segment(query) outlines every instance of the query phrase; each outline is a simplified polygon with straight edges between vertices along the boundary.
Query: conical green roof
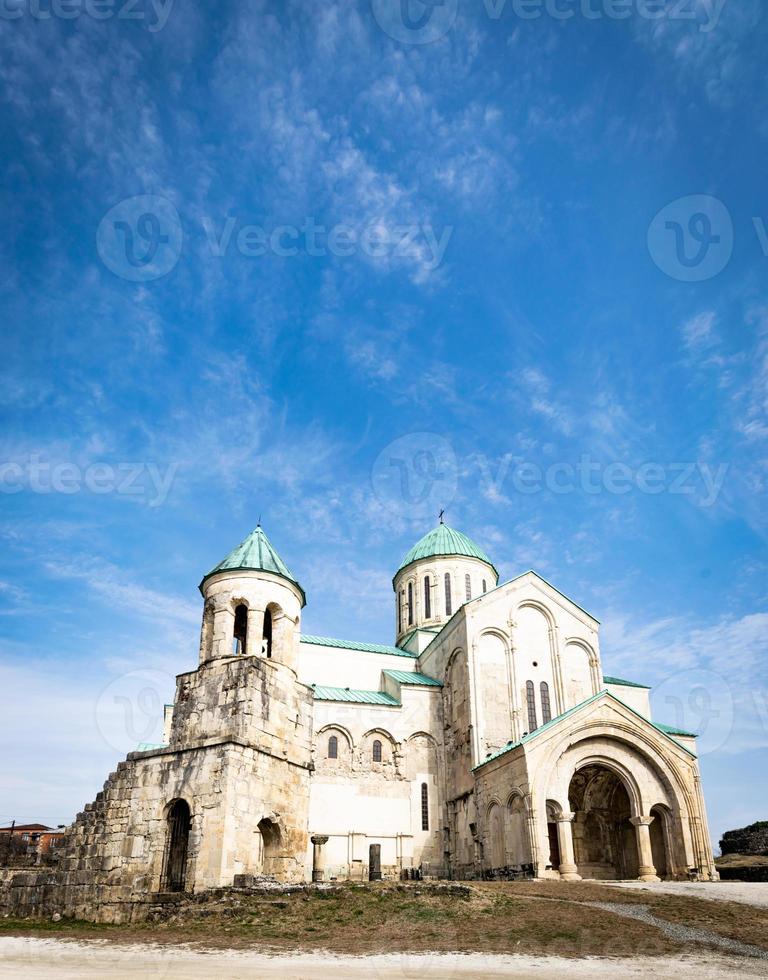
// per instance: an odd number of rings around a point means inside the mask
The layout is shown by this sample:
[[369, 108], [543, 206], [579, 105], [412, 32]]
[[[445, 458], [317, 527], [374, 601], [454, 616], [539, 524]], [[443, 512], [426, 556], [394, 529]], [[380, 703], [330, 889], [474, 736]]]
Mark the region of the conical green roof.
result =
[[498, 573], [487, 554], [474, 542], [467, 536], [443, 523], [439, 523], [437, 527], [427, 533], [406, 553], [397, 570], [396, 575], [404, 568], [414, 562], [436, 556], [456, 556], [476, 558], [486, 563], [492, 568], [498, 577]]
[[302, 606], [306, 603], [304, 591], [296, 579], [291, 573], [269, 540], [259, 524], [249, 535], [218, 564], [205, 575], [201, 583], [201, 587], [207, 579], [217, 573], [236, 570], [255, 571], [265, 571], [286, 579], [298, 588], [302, 596]]

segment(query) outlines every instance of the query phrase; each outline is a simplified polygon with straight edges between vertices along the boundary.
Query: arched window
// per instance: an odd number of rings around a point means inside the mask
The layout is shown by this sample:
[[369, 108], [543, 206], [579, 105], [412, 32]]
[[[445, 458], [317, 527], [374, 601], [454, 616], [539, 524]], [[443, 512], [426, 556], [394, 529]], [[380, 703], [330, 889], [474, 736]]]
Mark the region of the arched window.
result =
[[403, 591], [402, 590], [396, 595], [397, 617], [397, 622], [398, 634], [402, 632], [402, 607]]
[[429, 830], [429, 817], [428, 794], [428, 787], [427, 783], [421, 783], [421, 826], [423, 831]]
[[451, 585], [450, 573], [446, 572], [444, 577], [445, 589], [445, 610], [446, 616], [452, 616]]
[[246, 605], [242, 603], [236, 606], [234, 616], [233, 647], [233, 655], [245, 655], [247, 651], [247, 635], [248, 609]]
[[382, 762], [382, 743], [379, 739], [374, 739], [372, 747], [372, 758], [373, 762]]
[[338, 739], [336, 735], [331, 735], [328, 740], [328, 759], [338, 759]]
[[484, 578], [482, 581], [482, 593], [485, 594], [487, 590], [487, 586], [486, 581]]
[[262, 654], [268, 658], [272, 657], [273, 628], [272, 613], [268, 608], [264, 613], [263, 641], [262, 646]]
[[544, 725], [551, 720], [551, 709], [549, 692], [549, 688], [547, 682], [541, 682], [540, 686], [540, 690], [542, 714], [542, 721]]
[[407, 588], [407, 593], [408, 625], [412, 625], [414, 620], [413, 588], [413, 583], [409, 581]]
[[526, 684], [527, 709], [528, 713], [528, 726], [531, 733], [538, 727], [537, 723], [535, 697], [535, 687], [533, 681], [527, 681]]
[[430, 580], [428, 574], [424, 579], [424, 613], [425, 619], [431, 619], [431, 603]]
[[465, 585], [466, 599], [467, 601], [471, 600], [471, 578], [468, 572], [465, 576]]

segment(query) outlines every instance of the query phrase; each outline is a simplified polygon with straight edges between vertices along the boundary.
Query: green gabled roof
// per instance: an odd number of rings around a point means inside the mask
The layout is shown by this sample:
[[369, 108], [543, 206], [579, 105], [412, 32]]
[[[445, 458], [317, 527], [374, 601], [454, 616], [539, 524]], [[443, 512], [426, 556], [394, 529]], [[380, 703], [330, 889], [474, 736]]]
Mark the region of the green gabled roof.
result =
[[603, 682], [607, 684], [630, 687], [646, 689], [650, 690], [650, 687], [639, 683], [611, 676], [603, 676]]
[[440, 522], [437, 527], [427, 533], [407, 552], [396, 571], [395, 575], [414, 562], [432, 557], [445, 556], [455, 556], [476, 558], [486, 563], [491, 567], [498, 578], [498, 572], [486, 553], [466, 535]]
[[400, 707], [400, 702], [385, 692], [311, 685], [314, 692], [314, 698], [317, 700], [346, 702], [377, 705], [394, 706]]
[[301, 635], [300, 643], [325, 646], [361, 652], [385, 654], [416, 659], [418, 655], [394, 646], [370, 643], [349, 641], [325, 637], [309, 635]]
[[619, 698], [607, 690], [603, 690], [586, 699], [524, 736], [517, 742], [511, 742], [474, 766], [472, 771], [476, 770], [490, 762], [532, 740], [564, 719], [594, 701], [603, 696], [611, 698], [620, 704], [634, 715], [647, 723], [666, 736], [690, 756], [696, 758], [695, 754], [688, 748], [680, 743], [673, 737], [675, 734], [690, 737], [697, 737], [691, 733], [678, 730], [671, 730], [670, 726], [653, 723]]
[[407, 671], [386, 669], [383, 673], [401, 684], [443, 687], [442, 682], [429, 676], [420, 673]]
[[489, 756], [472, 769], [474, 770], [526, 743], [543, 732], [553, 727], [565, 718], [584, 706], [595, 700], [606, 693], [610, 696], [610, 692], [606, 692], [601, 691], [564, 712], [538, 727], [532, 732], [525, 734], [521, 739], [516, 742], [509, 741], [505, 746]]
[[291, 573], [267, 537], [260, 524], [249, 535], [218, 564], [205, 575], [201, 583], [201, 588], [205, 581], [215, 574], [228, 571], [265, 571], [289, 581], [299, 589], [302, 597], [302, 605], [307, 604], [304, 591], [296, 579]]
[[692, 733], [675, 726], [671, 726], [661, 723], [656, 723], [652, 722], [655, 728], [662, 732], [671, 736], [679, 736], [695, 738], [697, 737], [696, 733]]

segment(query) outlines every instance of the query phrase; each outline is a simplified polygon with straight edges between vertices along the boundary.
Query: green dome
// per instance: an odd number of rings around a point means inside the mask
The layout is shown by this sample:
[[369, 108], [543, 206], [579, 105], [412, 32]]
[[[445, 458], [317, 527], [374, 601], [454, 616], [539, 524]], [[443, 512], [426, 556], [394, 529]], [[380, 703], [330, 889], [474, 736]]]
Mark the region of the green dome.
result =
[[396, 575], [406, 567], [414, 562], [421, 560], [439, 556], [454, 556], [475, 558], [486, 563], [491, 567], [498, 578], [498, 572], [486, 553], [466, 535], [440, 522], [437, 527], [427, 533], [409, 550], [402, 560], [397, 570]]
[[206, 580], [215, 574], [222, 572], [239, 570], [250, 571], [265, 571], [285, 579], [297, 587], [302, 595], [302, 605], [306, 604], [305, 594], [301, 586], [289, 570], [259, 525], [254, 531], [219, 563], [205, 575], [201, 583], [201, 589]]

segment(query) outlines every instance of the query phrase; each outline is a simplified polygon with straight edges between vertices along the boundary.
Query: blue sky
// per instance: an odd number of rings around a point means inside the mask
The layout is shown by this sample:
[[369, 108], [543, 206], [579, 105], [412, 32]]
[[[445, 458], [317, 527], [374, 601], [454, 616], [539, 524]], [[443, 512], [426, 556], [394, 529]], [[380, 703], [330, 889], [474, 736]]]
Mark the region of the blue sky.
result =
[[258, 519], [307, 592], [304, 631], [387, 643], [395, 630], [390, 578], [403, 552], [435, 523], [438, 510], [487, 549], [506, 578], [532, 567], [600, 619], [604, 670], [659, 686], [655, 718], [702, 730], [702, 767], [713, 835], [767, 815], [764, 782], [768, 728], [765, 489], [768, 472], [768, 210], [765, 193], [766, 25], [757, 0], [671, 4], [654, 20], [642, 0], [581, 4], [458, 0], [402, 11], [394, 0], [362, 2], [137, 5], [130, 19], [119, 1], [99, 20], [84, 0], [71, 20], [8, 4], [1, 20], [0, 135], [4, 149], [0, 369], [0, 659], [4, 753], [0, 818], [67, 823], [136, 740], [156, 738], [161, 702], [172, 698], [173, 675], [196, 665], [200, 577], [250, 531]]

